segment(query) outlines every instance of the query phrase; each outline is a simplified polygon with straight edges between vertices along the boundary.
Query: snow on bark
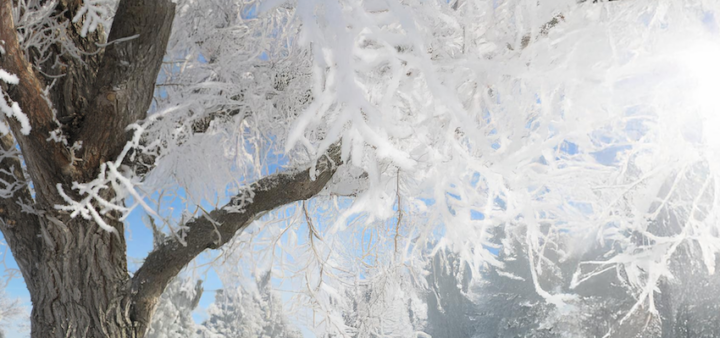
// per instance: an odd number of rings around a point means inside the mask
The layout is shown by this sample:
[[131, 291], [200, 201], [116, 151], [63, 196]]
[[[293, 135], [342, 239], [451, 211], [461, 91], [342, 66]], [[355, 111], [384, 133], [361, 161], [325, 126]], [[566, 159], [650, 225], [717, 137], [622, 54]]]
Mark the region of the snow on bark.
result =
[[[18, 1], [2, 5], [2, 64], [3, 96], [0, 106], [21, 149], [34, 192], [34, 207], [12, 209], [32, 212], [25, 229], [3, 228], [18, 249], [59, 248], [58, 243], [82, 243], [87, 236], [67, 229], [100, 228], [115, 233], [98, 235], [95, 248], [118, 260], [109, 270], [113, 282], [125, 281], [123, 221], [138, 205], [153, 217], [167, 237], [130, 282], [142, 328], [164, 288], [187, 263], [209, 247], [251, 250], [246, 264], [263, 267], [301, 289], [295, 302], [323, 319], [319, 332], [337, 334], [351, 331], [343, 312], [353, 307], [343, 296], [353, 292], [378, 300], [378, 310], [401, 309], [382, 324], [371, 303], [355, 323], [368, 323], [366, 333], [415, 332], [422, 322], [424, 278], [429, 262], [440, 253], [452, 252], [469, 275], [523, 286], [532, 315], [548, 315], [529, 324], [519, 319], [509, 327], [538, 332], [554, 326], [571, 332], [572, 309], [595, 311], [614, 304], [623, 308], [614, 321], [597, 325], [596, 335], [617, 335], [645, 319], [653, 334], [669, 317], [681, 322], [692, 311], [686, 301], [664, 296], [662, 290], [674, 290], [680, 259], [692, 262], [692, 272], [711, 280], [720, 251], [717, 116], [714, 93], [718, 3], [704, 0], [677, 1], [471, 0], [445, 1], [306, 0], [288, 1], [177, 1], [177, 16], [172, 2], [121, 1], [116, 14], [110, 1]], [[594, 295], [596, 302], [585, 303], [588, 285], [609, 287], [618, 293]], [[29, 276], [51, 276], [48, 268], [32, 275], [35, 257], [23, 257]], [[35, 281], [34, 288], [50, 295], [54, 291]], [[102, 28], [113, 21], [108, 44]], [[60, 261], [47, 258], [46, 267], [61, 267]], [[121, 295], [119, 284], [108, 287]]]

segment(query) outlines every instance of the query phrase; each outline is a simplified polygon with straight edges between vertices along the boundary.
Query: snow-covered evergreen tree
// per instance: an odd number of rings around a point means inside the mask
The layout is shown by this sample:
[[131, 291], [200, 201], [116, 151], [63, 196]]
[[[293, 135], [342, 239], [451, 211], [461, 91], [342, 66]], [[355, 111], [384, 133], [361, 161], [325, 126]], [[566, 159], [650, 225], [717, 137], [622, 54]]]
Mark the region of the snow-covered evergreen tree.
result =
[[292, 326], [284, 314], [281, 297], [272, 290], [270, 273], [268, 272], [256, 280], [255, 288], [247, 288], [240, 286], [216, 291], [215, 301], [207, 310], [209, 317], [198, 329], [199, 337], [206, 338], [222, 338], [226, 337], [245, 338], [271, 338], [275, 337], [302, 338], [300, 332]]
[[[511, 337], [563, 338], [568, 337], [602, 337], [609, 333], [625, 337], [656, 337], [659, 333], [658, 321], [646, 311], [639, 311], [621, 323], [618, 323], [636, 302], [626, 287], [625, 277], [613, 271], [605, 271], [577, 285], [573, 275], [582, 261], [600, 259], [606, 249], [589, 241], [572, 242], [570, 237], [560, 233], [557, 238], [545, 247], [540, 258], [529, 254], [528, 244], [516, 235], [524, 233], [524, 229], [518, 228], [516, 233], [499, 233], [495, 240], [501, 244], [498, 256], [501, 266], [490, 266], [471, 290], [478, 300], [477, 312], [478, 316], [476, 338]], [[547, 299], [549, 290], [558, 297]]]
[[192, 311], [196, 308], [203, 293], [202, 282], [199, 280], [194, 283], [188, 278], [177, 277], [170, 283], [161, 297], [156, 309], [147, 337], [154, 338], [185, 338], [194, 337], [197, 327], [192, 317]]
[[[347, 327], [346, 332], [349, 336], [355, 338], [394, 337], [411, 337], [422, 336], [424, 329], [427, 324], [427, 306], [418, 291], [418, 285], [414, 285], [407, 275], [402, 275], [402, 267], [388, 270], [368, 278], [366, 282], [357, 285], [348, 291], [346, 297], [350, 300], [349, 307], [344, 314], [345, 323]], [[336, 334], [329, 337], [341, 337], [342, 335]]]

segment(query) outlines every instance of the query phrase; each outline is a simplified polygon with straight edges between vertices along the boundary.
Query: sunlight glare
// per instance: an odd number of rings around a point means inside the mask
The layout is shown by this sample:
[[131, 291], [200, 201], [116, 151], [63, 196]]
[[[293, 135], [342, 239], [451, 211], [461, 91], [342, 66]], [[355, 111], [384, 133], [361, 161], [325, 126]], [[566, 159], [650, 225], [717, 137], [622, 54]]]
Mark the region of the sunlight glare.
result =
[[720, 132], [717, 131], [720, 127], [720, 109], [717, 108], [720, 103], [720, 44], [709, 42], [705, 42], [693, 46], [680, 53], [680, 63], [686, 77], [689, 81], [689, 87], [685, 88], [688, 92], [687, 94], [691, 104], [697, 109], [702, 121], [705, 146], [715, 149], [720, 149]]

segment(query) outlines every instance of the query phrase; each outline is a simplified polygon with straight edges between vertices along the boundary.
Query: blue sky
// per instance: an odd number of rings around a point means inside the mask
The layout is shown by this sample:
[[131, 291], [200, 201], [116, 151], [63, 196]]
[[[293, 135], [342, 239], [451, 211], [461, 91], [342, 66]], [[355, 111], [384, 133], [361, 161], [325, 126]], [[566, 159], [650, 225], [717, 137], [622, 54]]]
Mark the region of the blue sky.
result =
[[[128, 253], [128, 262], [131, 272], [136, 270], [143, 259], [152, 248], [152, 232], [145, 225], [142, 218], [147, 216], [139, 207], [126, 220]], [[204, 309], [214, 301], [214, 290], [222, 288], [222, 284], [212, 268], [208, 268], [200, 278], [204, 279], [204, 286], [205, 290], [198, 309], [194, 312], [194, 317], [197, 322], [201, 322], [205, 318]], [[16, 278], [10, 279], [5, 289], [6, 295], [10, 298], [18, 298], [26, 306], [29, 314], [30, 308], [30, 296], [21, 277], [18, 273]], [[7, 247], [8, 246], [0, 246], [0, 259], [4, 259], [0, 265], [0, 287], [10, 273], [18, 268]], [[609, 147], [602, 151], [592, 154], [600, 164], [611, 165], [618, 153], [627, 150], [627, 146], [620, 146], [616, 147]], [[718, 31], [717, 22], [713, 13], [706, 13], [702, 20], [713, 32]], [[15, 327], [5, 328], [7, 338], [29, 337], [29, 331], [22, 332]], [[561, 147], [561, 151], [572, 156], [582, 150], [575, 144], [566, 141]], [[255, 17], [257, 7], [251, 7], [244, 13], [244, 17]], [[478, 211], [472, 211], [471, 218], [482, 220], [486, 216]], [[267, 172], [275, 172], [275, 167], [269, 167]], [[496, 150], [500, 145], [496, 142], [493, 146]], [[493, 1], [494, 7], [498, 5], [499, 1]], [[181, 210], [182, 206], [178, 206], [176, 210]], [[207, 258], [200, 257], [201, 262]], [[0, 240], [2, 240], [2, 234], [0, 234]]]

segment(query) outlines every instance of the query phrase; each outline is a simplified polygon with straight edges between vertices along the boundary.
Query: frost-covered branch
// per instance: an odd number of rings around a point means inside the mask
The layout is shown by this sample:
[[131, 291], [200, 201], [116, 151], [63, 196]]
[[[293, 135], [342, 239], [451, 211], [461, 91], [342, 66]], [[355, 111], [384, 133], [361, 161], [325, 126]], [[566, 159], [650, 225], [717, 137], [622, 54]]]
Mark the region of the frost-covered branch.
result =
[[229, 241], [240, 231], [263, 213], [292, 202], [308, 199], [320, 192], [333, 175], [341, 163], [339, 145], [332, 145], [326, 154], [321, 156], [315, 165], [305, 170], [279, 173], [263, 178], [247, 187], [252, 198], [248, 199], [248, 194], [241, 194], [223, 207], [189, 221], [185, 226], [189, 229], [184, 237], [185, 244], [175, 241], [167, 241], [149, 254], [142, 266], [133, 277], [132, 285], [134, 302], [133, 309], [135, 315], [145, 315], [152, 312], [156, 301], [171, 279], [178, 274], [180, 270], [205, 249], [216, 249]]
[[4, 53], [0, 54], [0, 69], [18, 78], [17, 83], [7, 84], [7, 92], [9, 99], [18, 104], [17, 109], [13, 109], [13, 118], [6, 119], [19, 145], [29, 169], [30, 177], [34, 182], [38, 200], [46, 203], [52, 200], [51, 196], [55, 195], [55, 182], [66, 182], [62, 177], [65, 168], [69, 163], [65, 155], [65, 150], [63, 144], [47, 141], [48, 134], [57, 127], [55, 123], [54, 114], [47, 100], [41, 83], [32, 71], [31, 64], [23, 57], [24, 53], [19, 44], [12, 13], [12, 1], [5, 1], [0, 6], [0, 40], [4, 41]]

